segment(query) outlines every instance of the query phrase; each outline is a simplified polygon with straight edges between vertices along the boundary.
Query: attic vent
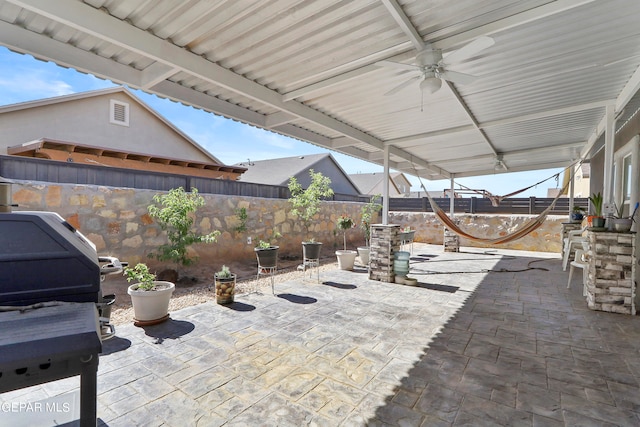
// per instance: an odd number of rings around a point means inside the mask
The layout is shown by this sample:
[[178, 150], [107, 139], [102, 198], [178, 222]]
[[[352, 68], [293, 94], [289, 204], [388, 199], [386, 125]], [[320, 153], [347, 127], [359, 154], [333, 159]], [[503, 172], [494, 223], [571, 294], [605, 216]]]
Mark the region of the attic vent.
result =
[[119, 125], [124, 126], [129, 126], [129, 105], [130, 104], [111, 99], [110, 102], [110, 123]]

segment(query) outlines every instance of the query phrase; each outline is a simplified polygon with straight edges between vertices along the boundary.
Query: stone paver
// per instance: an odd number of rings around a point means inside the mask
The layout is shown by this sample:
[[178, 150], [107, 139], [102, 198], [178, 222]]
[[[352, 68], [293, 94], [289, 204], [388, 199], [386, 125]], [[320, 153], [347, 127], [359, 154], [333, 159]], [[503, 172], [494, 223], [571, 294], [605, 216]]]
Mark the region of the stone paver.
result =
[[[527, 252], [465, 249], [460, 253], [444, 253], [439, 246], [415, 244], [411, 265], [412, 276], [420, 279], [417, 288], [368, 280], [366, 272], [331, 271], [322, 274], [321, 283], [301, 279], [275, 286], [277, 295], [255, 293], [237, 297], [234, 305], [224, 306], [208, 303], [174, 312], [167, 323], [142, 329], [129, 325], [117, 327], [117, 336], [103, 344], [98, 381], [98, 413], [102, 426], [340, 426], [432, 426], [495, 425], [516, 426], [607, 425], [634, 426], [640, 424], [640, 330], [637, 319], [624, 315], [589, 311], [581, 294], [582, 289], [577, 280], [569, 291], [559, 255]], [[0, 395], [0, 404], [62, 398], [71, 391], [77, 394], [78, 382], [75, 378]]]

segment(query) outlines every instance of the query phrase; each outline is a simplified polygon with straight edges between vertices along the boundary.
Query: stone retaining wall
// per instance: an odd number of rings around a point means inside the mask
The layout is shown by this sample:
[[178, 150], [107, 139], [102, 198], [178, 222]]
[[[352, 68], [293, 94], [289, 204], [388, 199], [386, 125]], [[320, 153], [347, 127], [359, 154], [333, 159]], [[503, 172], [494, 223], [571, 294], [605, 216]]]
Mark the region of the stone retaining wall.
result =
[[[20, 205], [13, 210], [55, 211], [95, 243], [100, 255], [112, 255], [131, 263], [142, 261], [155, 265], [146, 255], [166, 241], [164, 235], [147, 211], [147, 206], [152, 203], [152, 198], [159, 191], [85, 185], [18, 182], [13, 185], [13, 203]], [[301, 257], [301, 245], [305, 232], [300, 223], [290, 212], [290, 205], [287, 200], [249, 197], [203, 194], [207, 204], [198, 212], [195, 223], [199, 232], [205, 233], [218, 229], [222, 233], [217, 243], [208, 245], [194, 245], [191, 250], [203, 262], [212, 263], [217, 267], [233, 261], [255, 259], [253, 248], [257, 239], [264, 239], [274, 228], [283, 235], [276, 243], [281, 247], [280, 255]], [[327, 255], [342, 247], [342, 235], [336, 228], [336, 221], [341, 214], [348, 214], [359, 224], [362, 202], [324, 202], [321, 210], [311, 227], [310, 234], [323, 244], [322, 255]], [[541, 228], [522, 239], [498, 247], [536, 251], [561, 252], [561, 223], [567, 220], [565, 216], [550, 217]], [[528, 220], [529, 216], [501, 215], [458, 215], [462, 228], [474, 235], [492, 237], [512, 230]], [[435, 244], [443, 244], [443, 228], [432, 213], [391, 212], [389, 222], [417, 230], [414, 241]], [[353, 249], [364, 244], [364, 235], [358, 227], [347, 232], [348, 247]], [[248, 213], [247, 232], [238, 234], [234, 229], [238, 224], [236, 209], [246, 207]], [[464, 246], [482, 246], [462, 238], [459, 243]], [[252, 237], [252, 244], [247, 244], [247, 237]]]
[[[85, 185], [39, 183], [22, 183], [13, 184], [13, 203], [19, 206], [13, 210], [55, 211], [91, 240], [97, 247], [99, 255], [111, 255], [129, 263], [146, 262], [151, 266], [160, 266], [157, 262], [148, 258], [148, 254], [166, 241], [165, 234], [148, 214], [147, 207], [153, 203], [152, 197], [160, 191]], [[192, 245], [191, 250], [201, 263], [213, 263], [216, 268], [240, 260], [255, 261], [254, 247], [259, 239], [266, 239], [274, 229], [283, 235], [274, 243], [280, 246], [280, 255], [302, 257], [302, 242], [305, 231], [298, 220], [290, 212], [290, 205], [286, 199], [280, 199], [202, 194], [207, 204], [196, 213], [195, 225], [199, 233], [207, 233], [218, 229], [221, 233], [217, 243]], [[343, 237], [335, 225], [340, 214], [348, 214], [359, 224], [362, 203], [350, 202], [324, 202], [321, 210], [311, 227], [308, 235], [323, 243], [322, 255], [326, 256], [343, 247]], [[364, 235], [358, 227], [347, 232], [347, 246], [354, 249], [364, 243]], [[239, 233], [234, 230], [239, 223], [235, 210], [244, 207], [247, 211], [247, 232]], [[252, 240], [251, 244], [246, 243], [249, 236]]]
[[[485, 247], [491, 247], [507, 249], [561, 253], [562, 247], [562, 223], [568, 221], [568, 216], [560, 215], [548, 216], [541, 227], [524, 237], [509, 243], [498, 245], [489, 245], [478, 243], [462, 237], [460, 239], [460, 246]], [[533, 218], [528, 215], [494, 215], [472, 214], [457, 214], [453, 217], [458, 221], [459, 228], [471, 235], [483, 238], [492, 238], [509, 234]], [[444, 228], [433, 213], [391, 212], [389, 223], [399, 224], [403, 227], [409, 226], [416, 231], [414, 241], [435, 244], [443, 244]]]

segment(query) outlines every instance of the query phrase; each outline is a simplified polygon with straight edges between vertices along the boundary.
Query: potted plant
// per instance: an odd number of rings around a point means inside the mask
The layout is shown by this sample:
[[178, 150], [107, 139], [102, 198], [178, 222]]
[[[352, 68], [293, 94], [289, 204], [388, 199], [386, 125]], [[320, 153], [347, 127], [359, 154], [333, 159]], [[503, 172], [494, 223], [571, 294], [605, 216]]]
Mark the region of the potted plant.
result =
[[570, 215], [570, 221], [573, 222], [580, 222], [584, 219], [584, 214], [583, 216], [584, 208], [580, 207], [582, 206], [574, 205], [572, 209], [572, 211]]
[[350, 229], [355, 225], [352, 219], [348, 215], [342, 214], [338, 219], [337, 224], [337, 228], [342, 231], [343, 235], [343, 250], [337, 250], [335, 253], [337, 257], [338, 261], [338, 265], [340, 269], [345, 270], [352, 270], [353, 268], [354, 262], [357, 255], [357, 251], [349, 250], [346, 249], [346, 232]]
[[632, 215], [628, 216], [624, 216], [624, 204], [621, 203], [619, 207], [616, 203], [615, 205], [616, 211], [616, 218], [611, 218], [611, 222], [613, 230], [619, 232], [629, 232], [633, 224], [633, 217], [638, 208], [639, 203], [636, 203], [636, 206]]
[[204, 198], [198, 194], [198, 190], [194, 187], [189, 194], [181, 187], [171, 190], [166, 194], [157, 194], [152, 198], [156, 204], [148, 206], [149, 215], [157, 221], [161, 229], [167, 233], [168, 244], [161, 245], [156, 252], [152, 252], [149, 256], [161, 261], [173, 261], [176, 265], [176, 270], [171, 276], [177, 280], [179, 276], [178, 271], [178, 266], [189, 266], [198, 259], [188, 254], [188, 246], [199, 243], [214, 243], [221, 233], [217, 230], [207, 234], [199, 234], [192, 229], [195, 219], [193, 214], [206, 203]]
[[334, 193], [330, 186], [331, 180], [320, 172], [315, 173], [313, 169], [309, 170], [311, 183], [305, 190], [295, 177], [291, 177], [288, 183], [288, 187], [291, 194], [289, 201], [292, 205], [291, 213], [300, 219], [305, 230], [305, 238], [309, 240], [302, 241], [303, 249], [303, 257], [306, 259], [318, 259], [322, 242], [316, 242], [314, 238], [309, 237], [309, 229], [313, 219], [320, 210], [321, 203], [321, 199], [331, 197]]
[[229, 269], [226, 265], [223, 265], [220, 271], [214, 274], [215, 285], [216, 301], [219, 304], [226, 304], [233, 303], [234, 299], [236, 279], [236, 275], [231, 273]]
[[365, 246], [357, 247], [361, 262], [365, 265], [369, 265], [369, 260], [370, 250], [369, 246], [370, 240], [370, 229], [371, 223], [375, 214], [382, 209], [382, 205], [376, 201], [382, 196], [378, 195], [373, 195], [369, 202], [361, 208], [361, 216], [360, 227], [363, 231], [365, 239]]
[[132, 267], [124, 267], [123, 274], [129, 282], [135, 282], [128, 287], [127, 293], [130, 295], [134, 312], [134, 319], [137, 325], [147, 325], [159, 323], [169, 318], [168, 311], [169, 303], [171, 296], [175, 289], [175, 283], [164, 281], [156, 281], [156, 275], [150, 272], [148, 266], [143, 263], [139, 263]]
[[[264, 269], [273, 268], [277, 267], [277, 262], [279, 246], [272, 245], [272, 241], [282, 236], [278, 231], [274, 229], [271, 234], [270, 238], [267, 240], [259, 240], [254, 250], [255, 251], [259, 267]], [[263, 271], [263, 273], [267, 273], [267, 271]]]
[[590, 201], [593, 208], [594, 215], [592, 218], [592, 226], [595, 228], [604, 228], [605, 224], [605, 218], [602, 216], [603, 198], [600, 192], [594, 193], [589, 197], [589, 201]]

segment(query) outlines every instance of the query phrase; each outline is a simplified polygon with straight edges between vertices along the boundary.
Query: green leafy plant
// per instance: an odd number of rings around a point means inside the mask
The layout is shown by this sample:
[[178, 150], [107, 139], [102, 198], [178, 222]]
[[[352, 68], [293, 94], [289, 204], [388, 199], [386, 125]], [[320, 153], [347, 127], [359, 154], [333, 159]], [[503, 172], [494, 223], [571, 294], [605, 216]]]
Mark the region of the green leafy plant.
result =
[[194, 213], [205, 204], [204, 198], [198, 194], [197, 188], [193, 188], [189, 194], [182, 188], [171, 189], [167, 194], [158, 194], [153, 197], [155, 204], [148, 207], [149, 215], [156, 219], [161, 229], [166, 232], [169, 243], [161, 245], [156, 252], [148, 255], [162, 261], [171, 260], [178, 265], [189, 266], [197, 259], [188, 256], [187, 249], [190, 245], [198, 243], [215, 243], [220, 234], [217, 230], [207, 234], [201, 235], [192, 230], [194, 219]]
[[603, 198], [600, 192], [596, 193], [593, 193], [589, 198], [594, 210], [594, 214], [599, 217], [602, 216]]
[[229, 268], [225, 265], [223, 265], [220, 271], [216, 273], [216, 277], [220, 279], [228, 279], [232, 278], [232, 273], [231, 273]]
[[315, 173], [313, 169], [309, 169], [309, 173], [311, 178], [311, 183], [305, 190], [295, 177], [291, 177], [288, 183], [288, 187], [291, 194], [289, 201], [292, 205], [291, 213], [295, 215], [302, 220], [306, 235], [308, 236], [310, 226], [314, 216], [319, 212], [321, 204], [321, 199], [333, 196], [334, 192], [331, 188], [331, 180], [320, 172]]
[[337, 227], [342, 231], [343, 235], [343, 240], [344, 250], [346, 250], [346, 232], [355, 225], [352, 219], [348, 215], [344, 214], [338, 218], [337, 223]]
[[371, 221], [373, 220], [374, 215], [382, 209], [382, 205], [378, 201], [382, 196], [378, 194], [371, 197], [369, 202], [361, 208], [361, 216], [360, 227], [363, 231], [365, 236], [365, 242], [366, 246], [369, 246]]
[[139, 263], [132, 267], [128, 267], [128, 266], [123, 269], [123, 274], [126, 278], [127, 282], [131, 282], [138, 283], [138, 290], [146, 291], [150, 291], [155, 289], [155, 283], [156, 275], [150, 272], [147, 265], [143, 263]]
[[272, 247], [273, 246], [272, 242], [276, 240], [281, 237], [282, 237], [281, 233], [274, 228], [272, 231], [270, 236], [265, 240], [259, 239], [257, 245], [256, 243], [256, 248], [261, 249], [268, 249]]
[[238, 233], [243, 233], [247, 231], [247, 222], [248, 216], [246, 207], [236, 208], [235, 211], [237, 222], [238, 225], [233, 229]]

